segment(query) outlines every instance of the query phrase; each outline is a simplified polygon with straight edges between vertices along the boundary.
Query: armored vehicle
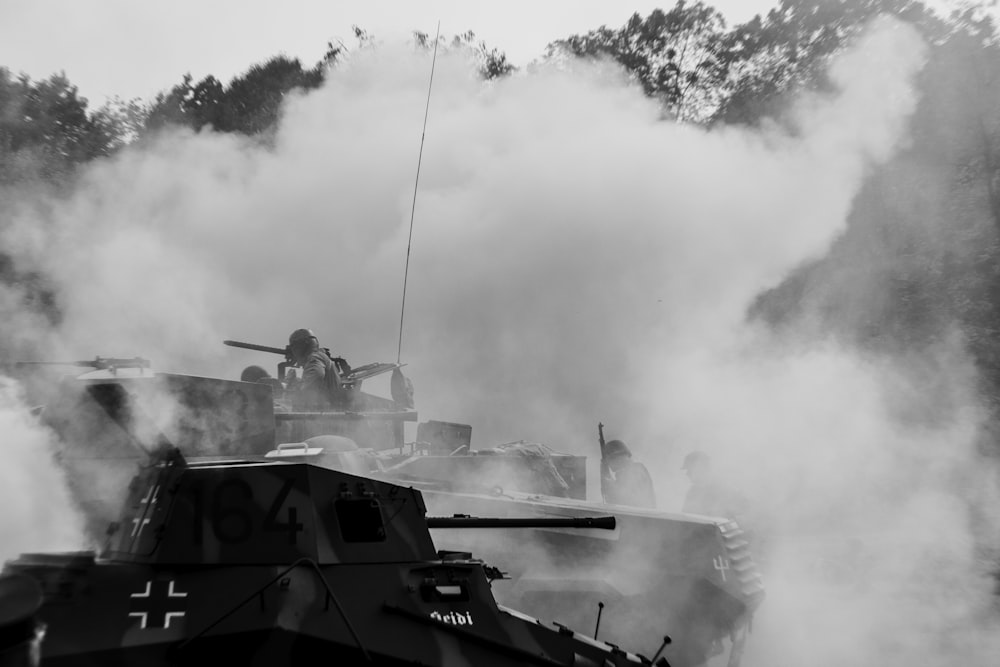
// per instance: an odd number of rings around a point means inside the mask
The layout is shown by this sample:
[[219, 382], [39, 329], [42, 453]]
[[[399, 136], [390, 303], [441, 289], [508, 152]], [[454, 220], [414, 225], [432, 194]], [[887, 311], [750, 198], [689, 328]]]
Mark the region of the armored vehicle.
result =
[[[448, 549], [471, 549], [503, 567], [508, 577], [493, 586], [498, 599], [505, 604], [576, 627], [595, 625], [595, 633], [609, 641], [649, 652], [656, 651], [655, 637], [666, 632], [674, 639], [664, 652], [672, 665], [700, 665], [713, 656], [726, 652], [725, 661], [733, 667], [739, 663], [749, 630], [751, 618], [765, 596], [763, 584], [751, 554], [747, 538], [737, 522], [501, 489], [486, 489], [476, 494], [463, 481], [457, 484], [463, 491], [452, 490], [440, 481], [417, 480], [411, 475], [403, 482], [421, 491], [429, 507], [437, 514], [471, 513], [502, 517], [591, 518], [612, 512], [617, 526], [611, 531], [571, 531], [555, 526], [539, 525], [527, 534], [510, 535], [484, 530], [456, 530], [440, 526], [434, 531], [436, 542]], [[338, 436], [318, 436], [298, 444], [286, 443], [268, 453], [267, 458], [300, 461], [310, 460], [335, 469], [366, 470], [369, 475], [399, 481], [377, 453], [354, 448]], [[464, 470], [461, 454], [450, 469], [452, 473]], [[522, 463], [516, 458], [507, 467]]]
[[[403, 442], [402, 423], [417, 421], [412, 392], [399, 392], [399, 365], [371, 364], [365, 367], [394, 370], [393, 400], [378, 398], [357, 390], [353, 404], [335, 400], [324, 412], [296, 412], [283, 393], [281, 382], [273, 383], [280, 447], [269, 456], [294, 460], [321, 459], [329, 467], [359, 470], [420, 488], [430, 508], [437, 513], [474, 512], [497, 516], [588, 517], [613, 509], [619, 525], [614, 532], [595, 534], [540, 527], [527, 536], [501, 538], [483, 531], [439, 531], [438, 540], [454, 549], [469, 545], [509, 570], [510, 581], [495, 586], [499, 599], [538, 615], [550, 615], [577, 625], [604, 616], [603, 636], [622, 645], [642, 646], [658, 633], [670, 633], [675, 640], [666, 653], [673, 665], [698, 665], [728, 649], [728, 665], [738, 666], [754, 612], [764, 599], [763, 581], [752, 557], [748, 536], [735, 521], [589, 502], [586, 457], [557, 453], [541, 443], [515, 442], [478, 450], [472, 449], [470, 425], [436, 421], [418, 422], [415, 442]], [[283, 353], [278, 349], [225, 340], [226, 345]], [[281, 378], [290, 364], [288, 352], [277, 372]], [[336, 441], [318, 434], [341, 436]], [[282, 423], [295, 426], [281, 432]]]
[[[489, 584], [499, 573], [468, 553], [436, 551], [428, 526], [462, 526], [463, 519], [429, 518], [419, 490], [306, 464], [245, 460], [186, 461], [178, 450], [164, 447], [133, 480], [120, 519], [111, 527], [106, 548], [100, 553], [25, 554], [5, 564], [4, 575], [33, 579], [45, 597], [37, 613], [46, 630], [41, 650], [41, 665], [325, 665], [329, 664], [614, 666], [652, 664], [650, 660], [563, 628], [549, 625], [497, 604]], [[563, 526], [614, 527], [613, 516], [594, 521], [558, 523]], [[498, 523], [518, 527], [518, 520]]]
[[[470, 427], [442, 422], [419, 422], [416, 443], [403, 443], [403, 423], [418, 421], [416, 411], [405, 402], [365, 394], [357, 384], [349, 404], [320, 411], [296, 411], [283, 394], [284, 384], [278, 377], [246, 382], [157, 373], [132, 377], [109, 376], [66, 380], [51, 397], [41, 415], [63, 435], [63, 461], [71, 469], [81, 501], [89, 506], [95, 535], [111, 519], [108, 502], [91, 498], [94, 483], [137, 447], [149, 449], [150, 443], [171, 442], [198, 455], [231, 454], [311, 464], [417, 488], [433, 514], [447, 515], [476, 513], [495, 517], [590, 518], [612, 513], [618, 523], [613, 531], [571, 531], [551, 525], [508, 531], [432, 526], [439, 544], [448, 550], [474, 552], [510, 575], [493, 586], [498, 601], [536, 616], [577, 625], [594, 623], [595, 636], [650, 653], [658, 651], [656, 638], [668, 634], [675, 640], [662, 652], [674, 666], [697, 666], [728, 647], [730, 665], [738, 664], [752, 615], [764, 598], [763, 586], [741, 528], [733, 522], [587, 501], [586, 458], [558, 454], [537, 443], [514, 443], [485, 450], [470, 449]], [[93, 461], [93, 443], [99, 443], [99, 460]], [[379, 365], [396, 373], [399, 366]], [[489, 486], [473, 481], [486, 478]]]

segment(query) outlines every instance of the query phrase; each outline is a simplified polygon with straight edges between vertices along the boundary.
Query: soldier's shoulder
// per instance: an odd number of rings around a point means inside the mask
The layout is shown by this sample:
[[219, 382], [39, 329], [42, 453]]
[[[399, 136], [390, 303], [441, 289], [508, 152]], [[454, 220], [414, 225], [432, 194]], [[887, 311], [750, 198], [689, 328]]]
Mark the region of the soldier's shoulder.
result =
[[324, 363], [328, 363], [332, 361], [329, 355], [326, 354], [324, 350], [319, 349], [313, 351], [310, 355], [308, 361], [320, 361]]

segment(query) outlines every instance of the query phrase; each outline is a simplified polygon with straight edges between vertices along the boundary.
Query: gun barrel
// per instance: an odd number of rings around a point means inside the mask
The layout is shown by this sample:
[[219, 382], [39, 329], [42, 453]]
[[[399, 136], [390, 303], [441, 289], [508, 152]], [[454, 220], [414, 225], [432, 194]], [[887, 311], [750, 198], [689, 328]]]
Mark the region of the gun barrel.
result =
[[616, 520], [614, 516], [595, 517], [572, 517], [550, 518], [529, 517], [519, 518], [501, 517], [476, 517], [465, 515], [457, 515], [450, 517], [440, 517], [430, 516], [426, 517], [428, 528], [593, 528], [614, 530], [616, 526]]
[[287, 349], [284, 349], [232, 340], [224, 340], [223, 343], [228, 346], [247, 349], [264, 352], [279, 354], [283, 356], [287, 356]]
[[59, 361], [16, 361], [12, 364], [19, 367], [22, 366], [44, 365], [63, 366], [88, 366], [93, 364], [95, 362], [89, 361], [85, 362], [77, 361], [69, 361], [65, 362]]
[[151, 364], [149, 360], [140, 357], [128, 358], [106, 358], [98, 357], [93, 360], [69, 361], [21, 361], [15, 362], [15, 366], [34, 366], [38, 365], [67, 366], [87, 367], [99, 370], [105, 370], [115, 368], [150, 368]]

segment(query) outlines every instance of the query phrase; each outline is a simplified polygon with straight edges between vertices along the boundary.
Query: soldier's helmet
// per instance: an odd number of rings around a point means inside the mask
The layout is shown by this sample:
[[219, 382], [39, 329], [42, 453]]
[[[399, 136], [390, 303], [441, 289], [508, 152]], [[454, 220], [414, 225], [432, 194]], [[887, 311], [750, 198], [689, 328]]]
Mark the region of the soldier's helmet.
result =
[[700, 463], [707, 463], [709, 459], [708, 455], [700, 451], [692, 451], [686, 455], [682, 466], [682, 470], [687, 470]]
[[310, 329], [301, 328], [294, 331], [289, 338], [289, 344], [293, 346], [311, 338], [317, 338]]
[[269, 373], [262, 367], [255, 365], [251, 365], [244, 369], [241, 374], [241, 381], [255, 383], [270, 377]]
[[613, 440], [605, 444], [605, 456], [607, 457], [624, 456], [631, 457], [631, 452], [622, 440]]

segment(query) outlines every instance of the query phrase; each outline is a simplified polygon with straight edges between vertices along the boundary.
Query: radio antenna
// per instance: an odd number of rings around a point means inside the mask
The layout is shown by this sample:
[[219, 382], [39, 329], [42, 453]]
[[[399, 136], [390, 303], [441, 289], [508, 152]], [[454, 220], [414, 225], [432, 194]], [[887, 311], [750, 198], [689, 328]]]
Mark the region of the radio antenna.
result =
[[427, 122], [436, 58], [440, 29], [440, 21], [438, 21], [435, 37], [431, 71], [426, 104], [418, 161], [412, 206], [405, 266], [400, 321], [399, 341], [397, 355], [397, 364], [401, 363], [401, 352], [407, 281], [414, 221], [416, 200], [419, 182], [419, 176]]

